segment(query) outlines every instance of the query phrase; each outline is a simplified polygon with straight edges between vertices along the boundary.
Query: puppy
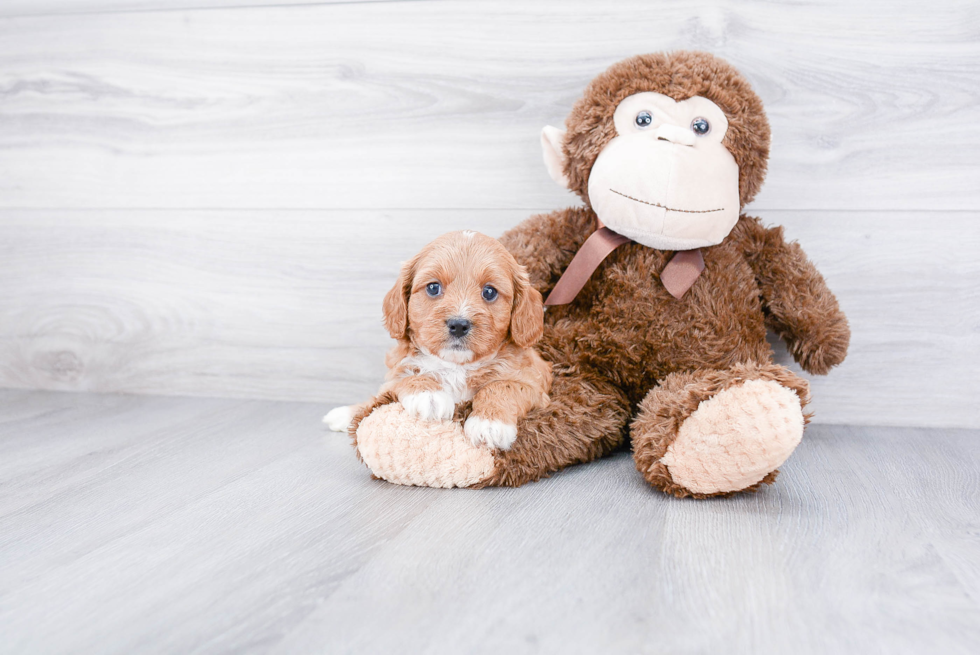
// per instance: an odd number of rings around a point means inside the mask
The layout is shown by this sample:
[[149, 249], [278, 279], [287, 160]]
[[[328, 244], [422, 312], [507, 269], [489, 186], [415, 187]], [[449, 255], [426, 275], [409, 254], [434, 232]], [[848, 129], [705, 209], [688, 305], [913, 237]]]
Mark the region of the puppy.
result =
[[[398, 342], [385, 358], [389, 371], [379, 393], [392, 391], [408, 414], [424, 420], [452, 420], [457, 402], [472, 400], [472, 410], [464, 425], [464, 432], [474, 444], [485, 444], [493, 449], [508, 450], [517, 437], [516, 422], [534, 408], [547, 405], [552, 377], [551, 368], [532, 347], [543, 333], [543, 305], [540, 293], [531, 286], [526, 271], [497, 240], [469, 230], [444, 234], [403, 265], [398, 281], [385, 297], [383, 305], [385, 327]], [[333, 431], [346, 431], [359, 405], [334, 409], [323, 419]]]

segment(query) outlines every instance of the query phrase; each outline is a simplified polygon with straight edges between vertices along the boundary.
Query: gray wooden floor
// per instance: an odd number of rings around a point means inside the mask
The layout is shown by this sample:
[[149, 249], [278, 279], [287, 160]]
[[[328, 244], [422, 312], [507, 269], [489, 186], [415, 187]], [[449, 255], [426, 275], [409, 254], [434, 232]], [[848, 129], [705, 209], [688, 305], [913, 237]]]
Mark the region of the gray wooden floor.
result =
[[754, 495], [705, 503], [663, 497], [643, 484], [625, 453], [522, 488], [452, 491], [399, 487], [371, 479], [343, 437], [320, 430], [321, 405], [282, 402], [100, 395], [0, 390], [0, 651], [7, 653], [256, 652], [462, 653], [467, 652], [980, 653], [980, 432], [966, 430], [813, 426], [776, 486]]

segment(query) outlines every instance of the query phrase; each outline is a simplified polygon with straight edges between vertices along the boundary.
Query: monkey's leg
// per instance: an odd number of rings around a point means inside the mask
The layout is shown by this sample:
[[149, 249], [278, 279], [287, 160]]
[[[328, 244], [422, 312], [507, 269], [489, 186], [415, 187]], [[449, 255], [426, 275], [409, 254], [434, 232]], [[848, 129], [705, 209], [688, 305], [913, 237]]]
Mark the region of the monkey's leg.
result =
[[630, 428], [633, 451], [637, 468], [652, 486], [675, 496], [703, 498], [754, 490], [775, 480], [780, 465], [788, 458], [800, 441], [808, 418], [802, 411], [809, 399], [807, 382], [783, 367], [767, 364], [739, 364], [730, 369], [680, 372], [669, 375], [645, 397]]
[[538, 479], [568, 466], [594, 460], [608, 453], [623, 442], [629, 415], [629, 404], [624, 394], [604, 378], [583, 373], [558, 371], [555, 376], [550, 394], [551, 402], [547, 407], [534, 410], [518, 423], [518, 437], [510, 450], [495, 453], [495, 464], [491, 476], [474, 486], [518, 486]]

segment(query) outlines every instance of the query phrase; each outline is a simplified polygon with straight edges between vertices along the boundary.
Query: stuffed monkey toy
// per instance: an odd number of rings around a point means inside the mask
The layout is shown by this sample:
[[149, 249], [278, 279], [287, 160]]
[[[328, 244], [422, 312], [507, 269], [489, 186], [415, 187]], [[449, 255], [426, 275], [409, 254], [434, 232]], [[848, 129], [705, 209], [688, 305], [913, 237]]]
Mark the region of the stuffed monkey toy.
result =
[[548, 126], [542, 132], [545, 164], [553, 179], [579, 196], [585, 205], [533, 216], [503, 235], [501, 242], [528, 271], [532, 285], [546, 297], [545, 327], [538, 349], [555, 370], [549, 406], [535, 410], [518, 423], [518, 437], [508, 451], [470, 445], [459, 426], [467, 407], [458, 408], [456, 422], [432, 423], [409, 418], [391, 396], [379, 398], [355, 417], [350, 429], [359, 455], [377, 476], [397, 483], [436, 486], [522, 485], [570, 465], [587, 462], [629, 444], [639, 473], [654, 487], [675, 496], [703, 498], [754, 490], [775, 480], [779, 468], [800, 442], [807, 419], [808, 382], [774, 362], [766, 336], [768, 326], [786, 341], [794, 359], [809, 373], [824, 374], [844, 360], [850, 337], [848, 323], [824, 280], [797, 243], [786, 243], [781, 227], [767, 227], [741, 211], [760, 190], [767, 168], [770, 132], [762, 103], [739, 72], [723, 60], [701, 51], [637, 56], [615, 64], [592, 81], [567, 118], [565, 131]]

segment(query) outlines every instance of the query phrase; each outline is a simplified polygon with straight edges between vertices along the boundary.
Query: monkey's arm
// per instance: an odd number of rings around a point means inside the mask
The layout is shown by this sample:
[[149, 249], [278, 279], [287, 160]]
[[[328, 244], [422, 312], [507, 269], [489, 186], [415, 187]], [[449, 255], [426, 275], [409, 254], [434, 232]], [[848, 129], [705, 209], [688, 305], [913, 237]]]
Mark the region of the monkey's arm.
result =
[[850, 339], [850, 331], [846, 317], [841, 311], [835, 297], [816, 268], [808, 259], [799, 244], [785, 242], [782, 227], [765, 228], [758, 219], [742, 216], [735, 230], [762, 292], [762, 299], [767, 315], [767, 325], [785, 340], [793, 357], [805, 371], [815, 374], [825, 374], [845, 359]]
[[575, 207], [532, 216], [503, 234], [500, 240], [517, 261], [527, 268], [532, 286], [544, 295], [553, 287], [578, 250], [597, 226], [594, 212], [583, 207]]

